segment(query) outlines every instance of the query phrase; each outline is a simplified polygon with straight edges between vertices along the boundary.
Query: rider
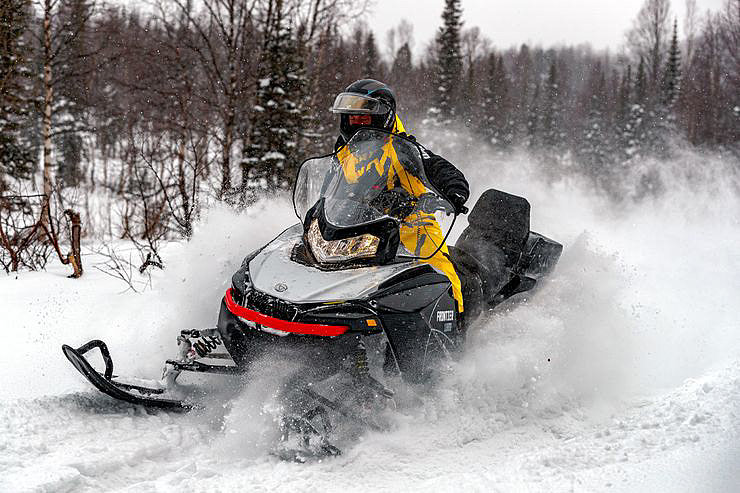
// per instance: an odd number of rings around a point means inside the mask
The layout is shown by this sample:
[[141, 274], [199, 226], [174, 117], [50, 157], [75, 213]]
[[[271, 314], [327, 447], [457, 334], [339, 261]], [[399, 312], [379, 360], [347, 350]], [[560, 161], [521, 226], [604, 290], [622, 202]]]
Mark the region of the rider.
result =
[[[397, 114], [395, 96], [392, 90], [384, 83], [371, 79], [362, 79], [350, 84], [335, 100], [331, 111], [340, 115], [340, 132], [335, 145], [339, 159], [343, 159], [342, 153], [349, 153], [345, 145], [357, 131], [363, 128], [377, 128], [415, 140], [414, 136], [406, 135], [404, 126]], [[464, 205], [469, 196], [469, 186], [463, 174], [447, 160], [420, 146], [422, 153], [425, 174], [433, 186], [453, 205], [457, 214], [467, 210]], [[426, 261], [444, 273], [452, 282], [454, 298], [457, 302], [459, 312], [463, 313], [463, 299], [460, 279], [449, 257], [448, 246], [444, 245], [439, 251]], [[417, 236], [410, 234], [405, 235], [402, 227], [401, 235], [404, 246], [413, 251], [407, 243]], [[435, 223], [439, 238], [443, 238], [440, 228]], [[434, 252], [435, 247], [428, 255]]]

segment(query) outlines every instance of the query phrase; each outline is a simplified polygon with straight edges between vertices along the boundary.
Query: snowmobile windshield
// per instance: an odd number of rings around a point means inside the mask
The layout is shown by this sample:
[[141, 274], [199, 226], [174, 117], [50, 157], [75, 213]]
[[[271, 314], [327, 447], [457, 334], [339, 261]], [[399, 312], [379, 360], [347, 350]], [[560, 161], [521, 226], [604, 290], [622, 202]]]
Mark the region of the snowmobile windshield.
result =
[[[404, 137], [377, 129], [362, 129], [355, 134], [349, 142], [332, 155], [310, 159], [304, 162], [299, 170], [294, 191], [294, 205], [297, 216], [305, 222], [307, 212], [323, 200], [323, 212], [326, 221], [336, 228], [351, 228], [364, 225], [391, 217], [399, 225], [401, 241], [399, 254], [420, 258], [433, 255], [445, 238], [452, 225], [443, 230], [440, 222], [449, 222], [445, 218], [454, 213], [454, 207], [437, 192], [425, 176], [420, 147], [414, 142]], [[433, 246], [434, 250], [426, 251]]]

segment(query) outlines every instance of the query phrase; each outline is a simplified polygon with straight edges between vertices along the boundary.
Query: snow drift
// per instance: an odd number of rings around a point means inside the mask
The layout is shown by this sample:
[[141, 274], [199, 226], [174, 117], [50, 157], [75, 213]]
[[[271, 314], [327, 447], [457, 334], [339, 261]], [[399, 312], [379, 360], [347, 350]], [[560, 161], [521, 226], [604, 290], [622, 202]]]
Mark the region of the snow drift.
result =
[[[730, 490], [740, 482], [730, 465], [740, 454], [740, 303], [740, 198], [735, 160], [683, 150], [671, 162], [647, 160], [625, 177], [625, 190], [647, 170], [660, 176], [663, 192], [637, 200], [608, 198], [583, 178], [521, 152], [492, 157], [454, 148], [445, 156], [462, 167], [473, 187], [473, 200], [489, 186], [524, 196], [532, 203], [532, 228], [566, 245], [556, 273], [530, 298], [484, 315], [469, 336], [469, 351], [437, 389], [398, 415], [394, 433], [366, 435], [337, 459], [304, 466], [282, 463], [267, 455], [275, 423], [260, 400], [270, 396], [270, 379], [243, 385], [235, 398], [218, 411], [184, 416], [146, 412], [96, 396], [61, 356], [60, 343], [78, 344], [96, 336], [107, 340], [121, 373], [159, 374], [161, 361], [172, 353], [178, 329], [212, 325], [231, 274], [248, 252], [272, 238], [296, 219], [286, 197], [264, 201], [242, 214], [222, 207], [209, 210], [189, 243], [167, 246], [168, 269], [154, 278], [154, 291], [119, 294], [126, 287], [91, 270], [83, 281], [66, 280], [57, 273], [25, 273], [0, 279], [5, 343], [15, 349], [4, 359], [0, 406], [0, 490], [59, 490], [211, 488], [371, 489], [401, 485], [405, 489], [536, 489], [675, 488], [690, 476], [690, 489]], [[693, 473], [678, 474], [672, 463], [685, 464]]]

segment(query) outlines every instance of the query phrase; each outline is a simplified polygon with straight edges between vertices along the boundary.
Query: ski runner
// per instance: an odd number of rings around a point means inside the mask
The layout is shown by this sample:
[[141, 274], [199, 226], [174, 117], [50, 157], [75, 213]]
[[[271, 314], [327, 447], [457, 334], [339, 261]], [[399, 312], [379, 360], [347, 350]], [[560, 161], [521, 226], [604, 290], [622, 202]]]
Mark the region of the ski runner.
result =
[[[337, 96], [331, 110], [340, 115], [340, 133], [334, 146], [346, 179], [355, 183], [366, 170], [357, 170], [354, 165], [358, 160], [352, 156], [346, 144], [357, 131], [363, 128], [377, 128], [417, 141], [414, 137], [406, 134], [404, 126], [396, 111], [395, 94], [386, 84], [372, 79], [363, 79], [354, 82]], [[464, 310], [461, 281], [450, 259], [447, 245], [438, 246], [444, 242], [444, 233], [432, 214], [409, 221], [404, 220], [401, 227], [401, 241], [405, 248], [419, 257], [428, 257], [438, 250], [431, 258], [423, 260], [445, 274], [452, 284], [453, 294], [461, 314]], [[469, 196], [469, 186], [463, 174], [447, 160], [420, 146], [426, 176], [432, 184], [455, 208], [456, 214], [467, 211], [464, 205]], [[382, 166], [377, 172], [388, 173], [389, 185], [395, 179], [411, 196], [418, 196], [424, 192], [422, 184], [408, 175], [398, 161], [390, 138], [380, 162]]]

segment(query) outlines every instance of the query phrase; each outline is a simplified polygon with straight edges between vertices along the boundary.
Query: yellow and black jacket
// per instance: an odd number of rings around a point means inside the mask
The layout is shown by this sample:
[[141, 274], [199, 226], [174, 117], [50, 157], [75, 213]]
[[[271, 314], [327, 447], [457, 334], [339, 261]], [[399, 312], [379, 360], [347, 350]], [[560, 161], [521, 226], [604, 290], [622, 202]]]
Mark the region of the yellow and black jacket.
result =
[[[405, 218], [400, 227], [401, 241], [404, 247], [415, 256], [428, 257], [438, 249], [437, 253], [425, 261], [445, 274], [452, 284], [454, 297], [458, 304], [458, 310], [462, 313], [464, 309], [460, 279], [449, 257], [447, 245], [438, 248], [444, 241], [444, 233], [432, 214], [415, 213], [412, 217]], [[431, 184], [448, 198], [452, 192], [457, 193], [467, 199], [469, 192], [468, 184], [461, 172], [446, 160], [422, 147], [422, 156], [424, 163], [424, 171]], [[381, 158], [381, 162], [389, 161], [391, 165], [388, 171], [389, 189], [394, 187], [394, 180], [413, 196], [420, 196], [426, 189], [422, 183], [414, 177], [407, 174], [398, 161], [393, 145], [389, 142]], [[336, 143], [337, 155], [347, 180], [356, 181], [359, 177], [358, 172], [353, 165], [356, 160], [345, 145], [344, 139], [340, 136]], [[406, 136], [404, 127], [397, 115], [392, 132]]]

